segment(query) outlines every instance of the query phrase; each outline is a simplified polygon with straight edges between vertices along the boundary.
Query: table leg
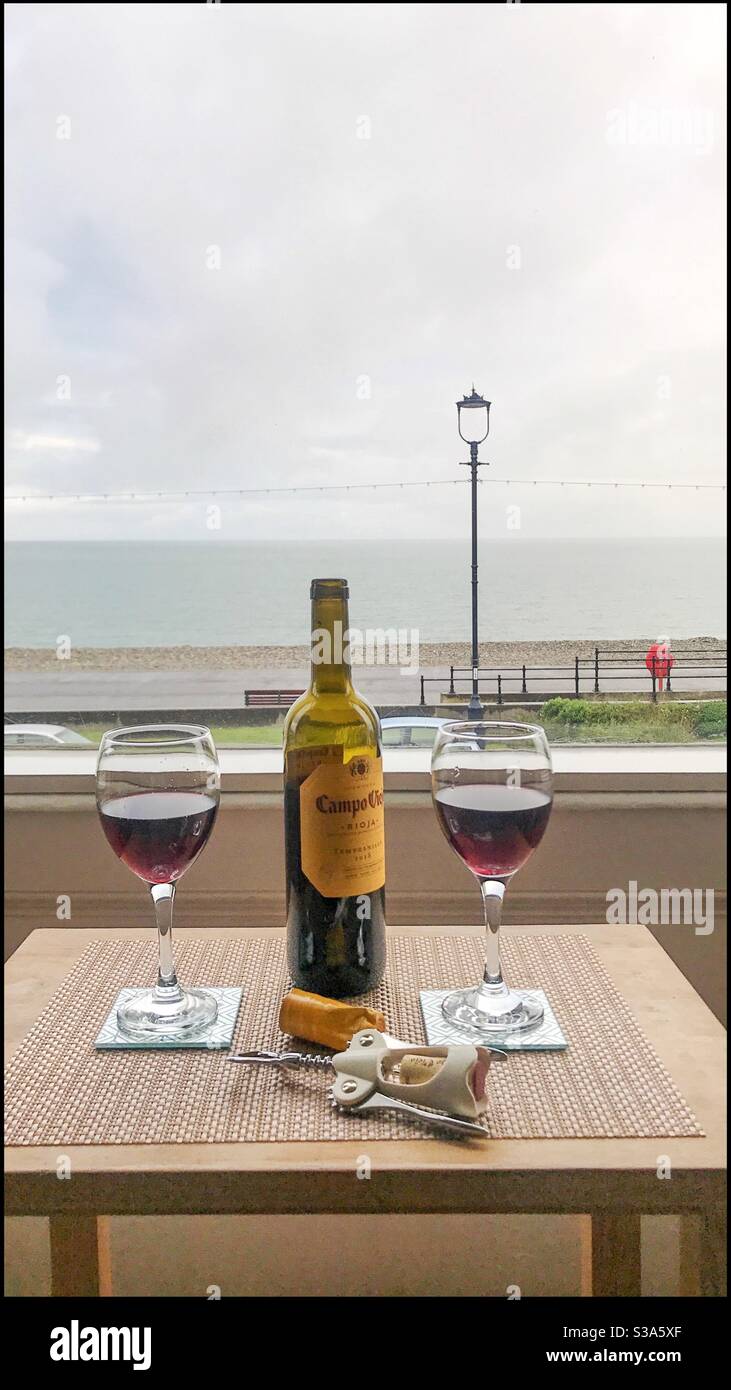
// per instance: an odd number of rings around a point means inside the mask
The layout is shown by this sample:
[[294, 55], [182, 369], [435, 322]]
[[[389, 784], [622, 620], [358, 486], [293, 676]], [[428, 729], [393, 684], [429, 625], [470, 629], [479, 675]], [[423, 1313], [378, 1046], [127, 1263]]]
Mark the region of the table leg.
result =
[[111, 1268], [109, 1252], [109, 1218], [104, 1216], [55, 1214], [50, 1216], [51, 1294], [56, 1297], [72, 1297], [107, 1296], [111, 1294]]
[[699, 1297], [701, 1292], [700, 1281], [701, 1251], [701, 1235], [702, 1217], [696, 1213], [680, 1215], [679, 1266], [679, 1295], [686, 1297]]
[[701, 1212], [684, 1215], [681, 1219], [680, 1242], [680, 1293], [688, 1296], [713, 1297], [726, 1295], [726, 1210], [720, 1205], [714, 1205]]
[[582, 1215], [577, 1218], [579, 1224], [580, 1246], [580, 1297], [592, 1297], [592, 1220], [590, 1215]]
[[727, 1290], [727, 1212], [724, 1204], [719, 1204], [704, 1211], [701, 1216], [700, 1271], [700, 1284], [702, 1297], [726, 1296]]
[[641, 1215], [631, 1212], [620, 1213], [600, 1211], [592, 1213], [592, 1296], [597, 1297], [613, 1297], [639, 1296], [641, 1292]]

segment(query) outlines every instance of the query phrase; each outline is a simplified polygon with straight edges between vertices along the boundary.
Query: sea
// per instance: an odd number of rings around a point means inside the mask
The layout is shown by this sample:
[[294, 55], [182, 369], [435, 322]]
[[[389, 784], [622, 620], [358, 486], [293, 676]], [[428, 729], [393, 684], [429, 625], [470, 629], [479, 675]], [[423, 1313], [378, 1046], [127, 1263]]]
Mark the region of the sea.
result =
[[[344, 576], [350, 581], [352, 626], [415, 629], [422, 643], [470, 640], [470, 547], [456, 541], [226, 542], [210, 539], [193, 542], [13, 542], [6, 544], [5, 647], [46, 648], [67, 634], [75, 647], [260, 646], [300, 644], [309, 632], [309, 583], [313, 576]], [[544, 540], [517, 538], [485, 541], [479, 550], [479, 627], [481, 640], [508, 641], [646, 638], [664, 634], [676, 638], [726, 635], [725, 544], [718, 539]]]

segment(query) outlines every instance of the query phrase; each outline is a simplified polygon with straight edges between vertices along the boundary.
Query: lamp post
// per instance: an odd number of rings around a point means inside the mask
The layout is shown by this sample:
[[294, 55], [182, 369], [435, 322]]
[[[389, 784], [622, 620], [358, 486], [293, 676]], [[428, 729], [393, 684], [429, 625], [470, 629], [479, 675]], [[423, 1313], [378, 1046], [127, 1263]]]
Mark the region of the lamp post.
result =
[[478, 689], [479, 651], [478, 626], [478, 597], [477, 522], [477, 470], [480, 465], [478, 458], [478, 446], [487, 438], [489, 431], [489, 415], [491, 403], [478, 395], [473, 384], [472, 393], [456, 403], [458, 412], [458, 429], [460, 436], [470, 447], [470, 462], [463, 465], [471, 467], [471, 513], [472, 535], [471, 589], [472, 599], [472, 691], [468, 708], [469, 719], [479, 719], [482, 713]]

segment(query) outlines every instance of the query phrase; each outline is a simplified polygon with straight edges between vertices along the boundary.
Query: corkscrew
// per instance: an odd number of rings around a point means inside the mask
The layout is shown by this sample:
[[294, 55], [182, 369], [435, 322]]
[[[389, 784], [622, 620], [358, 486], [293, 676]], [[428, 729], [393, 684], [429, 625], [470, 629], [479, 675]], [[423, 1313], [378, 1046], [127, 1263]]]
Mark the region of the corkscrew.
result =
[[307, 1053], [301, 1053], [294, 1051], [281, 1053], [265, 1051], [254, 1051], [249, 1053], [234, 1054], [228, 1057], [228, 1061], [254, 1063], [264, 1065], [270, 1065], [286, 1069], [294, 1069], [304, 1066], [309, 1066], [323, 1068], [331, 1068], [333, 1064], [333, 1058], [326, 1055]]
[[[231, 1055], [228, 1061], [273, 1066], [288, 1070], [300, 1067], [331, 1068], [336, 1073], [331, 1092], [334, 1106], [353, 1113], [384, 1109], [398, 1112], [426, 1124], [460, 1134], [486, 1138], [486, 1130], [475, 1121], [487, 1108], [486, 1081], [493, 1054], [506, 1056], [497, 1050], [470, 1044], [435, 1047], [420, 1047], [405, 1043], [375, 1029], [364, 1029], [354, 1035], [345, 1051], [331, 1056], [310, 1053], [258, 1051]], [[412, 1102], [417, 1098], [426, 1108]]]

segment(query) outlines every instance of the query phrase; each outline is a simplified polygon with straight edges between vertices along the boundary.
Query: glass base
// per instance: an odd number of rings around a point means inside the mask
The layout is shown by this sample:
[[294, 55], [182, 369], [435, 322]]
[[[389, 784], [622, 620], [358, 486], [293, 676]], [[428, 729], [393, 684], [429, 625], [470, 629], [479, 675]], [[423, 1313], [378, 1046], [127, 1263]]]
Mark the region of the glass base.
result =
[[216, 1020], [218, 1013], [218, 1005], [214, 996], [202, 990], [183, 990], [178, 987], [167, 989], [158, 987], [130, 999], [117, 1010], [117, 1021], [120, 1031], [132, 1039], [168, 1037], [181, 1040], [204, 1033]]
[[501, 991], [493, 991], [484, 984], [475, 988], [459, 990], [447, 995], [442, 1002], [442, 1013], [451, 1023], [476, 1035], [491, 1038], [501, 1034], [521, 1032], [534, 1028], [542, 1022], [544, 1014], [542, 1005], [538, 1000], [521, 998], [505, 988]]

